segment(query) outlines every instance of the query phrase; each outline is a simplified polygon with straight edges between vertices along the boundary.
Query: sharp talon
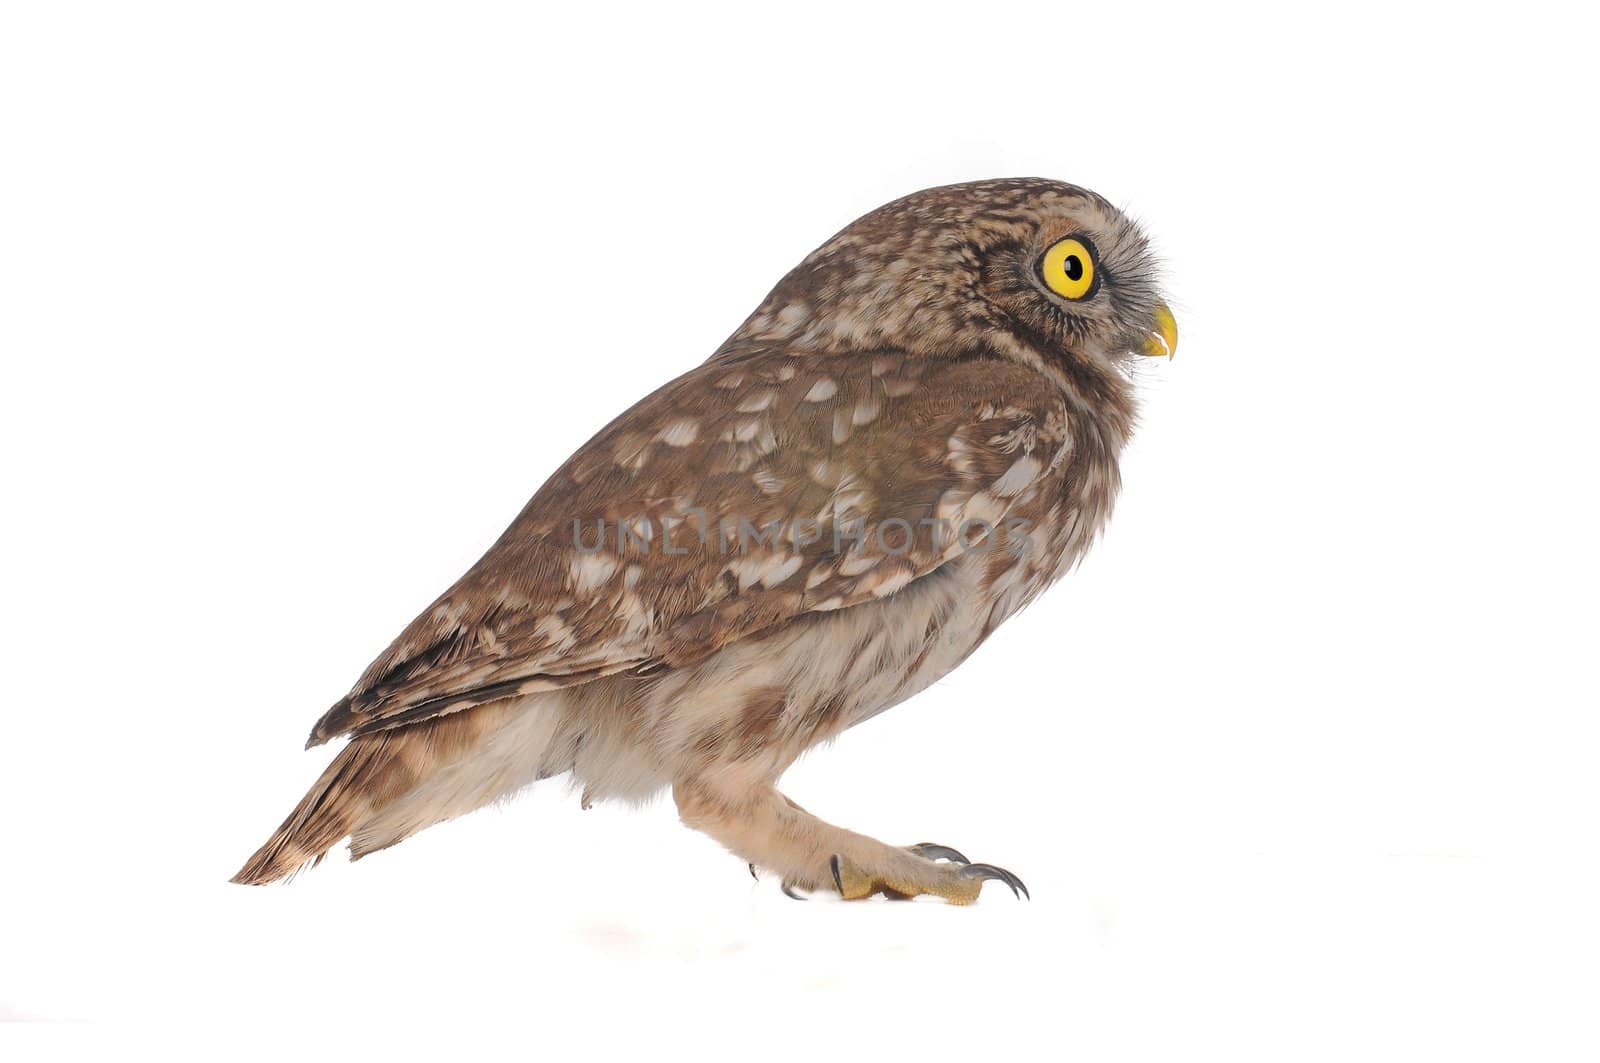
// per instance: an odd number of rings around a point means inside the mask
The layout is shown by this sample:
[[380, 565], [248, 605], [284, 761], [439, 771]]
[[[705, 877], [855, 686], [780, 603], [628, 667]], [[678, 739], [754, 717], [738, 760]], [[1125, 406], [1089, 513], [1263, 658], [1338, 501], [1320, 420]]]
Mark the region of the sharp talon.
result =
[[844, 895], [840, 867], [839, 855], [835, 854], [830, 859], [830, 867], [838, 892], [842, 898]]
[[759, 877], [755, 866], [752, 862], [747, 865], [751, 876], [754, 880], [759, 881]]
[[993, 865], [980, 863], [969, 864], [961, 869], [961, 874], [965, 877], [977, 878], [981, 880], [999, 880], [1011, 889], [1014, 895], [1019, 899], [1026, 897], [1031, 900], [1031, 895], [1021, 880], [1013, 873]]
[[781, 891], [788, 897], [797, 901], [806, 901], [807, 898], [795, 892], [787, 882], [783, 882], [780, 886]]
[[928, 859], [935, 860], [942, 859], [964, 865], [970, 864], [970, 860], [958, 850], [951, 847], [933, 843], [919, 843], [908, 848], [915, 855]]

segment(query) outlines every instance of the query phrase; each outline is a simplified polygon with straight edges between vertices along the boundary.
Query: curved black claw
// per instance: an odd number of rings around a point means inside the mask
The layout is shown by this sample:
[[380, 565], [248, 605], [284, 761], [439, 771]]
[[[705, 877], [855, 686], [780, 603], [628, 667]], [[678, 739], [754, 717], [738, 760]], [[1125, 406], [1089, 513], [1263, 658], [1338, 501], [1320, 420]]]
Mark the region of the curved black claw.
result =
[[929, 860], [947, 860], [958, 864], [967, 865], [972, 862], [963, 854], [954, 848], [936, 843], [925, 842], [909, 846], [908, 850], [915, 855]]
[[984, 863], [970, 863], [960, 869], [960, 873], [963, 877], [1003, 881], [1019, 899], [1026, 897], [1031, 900], [1028, 889], [1016, 875], [1002, 868]]
[[794, 900], [801, 901], [806, 901], [808, 898], [794, 891], [787, 882], [782, 882], [780, 886], [781, 891], [788, 897]]
[[747, 864], [752, 879], [759, 881], [759, 876], [753, 861]]

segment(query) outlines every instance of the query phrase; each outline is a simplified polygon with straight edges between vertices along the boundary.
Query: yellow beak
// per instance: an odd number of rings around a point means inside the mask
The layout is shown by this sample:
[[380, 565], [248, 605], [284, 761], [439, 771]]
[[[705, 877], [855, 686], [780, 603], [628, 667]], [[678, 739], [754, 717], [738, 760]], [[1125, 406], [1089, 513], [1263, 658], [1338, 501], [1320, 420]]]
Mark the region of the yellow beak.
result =
[[1165, 303], [1161, 302], [1157, 306], [1154, 316], [1154, 327], [1145, 336], [1139, 352], [1147, 356], [1165, 356], [1170, 358], [1175, 355], [1177, 344], [1177, 325], [1173, 313]]

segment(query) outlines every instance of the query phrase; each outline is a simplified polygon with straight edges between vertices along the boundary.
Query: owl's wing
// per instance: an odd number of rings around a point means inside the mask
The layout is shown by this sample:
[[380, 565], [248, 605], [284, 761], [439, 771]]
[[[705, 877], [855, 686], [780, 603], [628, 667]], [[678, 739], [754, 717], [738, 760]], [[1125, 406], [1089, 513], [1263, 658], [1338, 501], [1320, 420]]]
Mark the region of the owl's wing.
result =
[[388, 729], [505, 697], [566, 686], [621, 672], [644, 672], [687, 665], [742, 637], [803, 616], [889, 596], [968, 549], [1001, 549], [1008, 520], [1066, 451], [1068, 413], [1061, 395], [1039, 375], [1013, 363], [986, 358], [930, 359], [895, 352], [843, 356], [754, 348], [725, 352], [643, 400], [591, 439], [549, 480], [483, 558], [409, 626], [313, 729], [311, 745], [337, 735]]

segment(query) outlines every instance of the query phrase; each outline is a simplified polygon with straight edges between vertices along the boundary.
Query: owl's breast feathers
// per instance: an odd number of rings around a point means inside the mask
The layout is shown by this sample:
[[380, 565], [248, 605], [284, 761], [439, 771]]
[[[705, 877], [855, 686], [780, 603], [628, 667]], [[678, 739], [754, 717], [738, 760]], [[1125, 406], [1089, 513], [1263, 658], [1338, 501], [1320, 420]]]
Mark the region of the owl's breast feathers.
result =
[[506, 697], [563, 687], [622, 672], [646, 674], [699, 662], [729, 643], [815, 615], [885, 598], [953, 561], [980, 567], [979, 590], [991, 600], [981, 637], [1068, 568], [1099, 529], [1115, 495], [1121, 432], [1100, 423], [1059, 379], [996, 358], [934, 359], [900, 353], [833, 355], [752, 346], [730, 349], [644, 399], [588, 441], [544, 486], [483, 558], [409, 626], [314, 728], [310, 743], [385, 730]]

